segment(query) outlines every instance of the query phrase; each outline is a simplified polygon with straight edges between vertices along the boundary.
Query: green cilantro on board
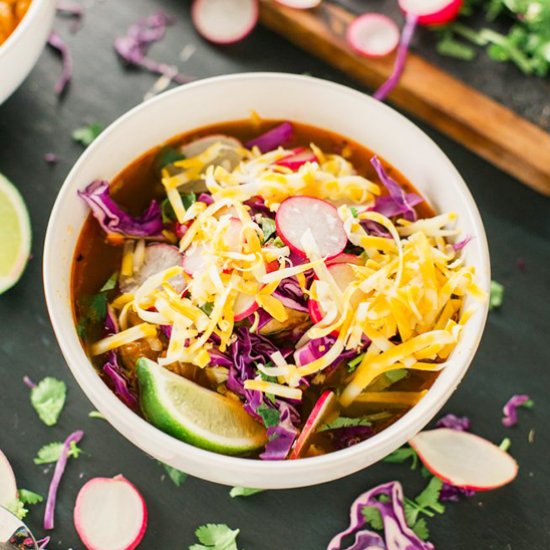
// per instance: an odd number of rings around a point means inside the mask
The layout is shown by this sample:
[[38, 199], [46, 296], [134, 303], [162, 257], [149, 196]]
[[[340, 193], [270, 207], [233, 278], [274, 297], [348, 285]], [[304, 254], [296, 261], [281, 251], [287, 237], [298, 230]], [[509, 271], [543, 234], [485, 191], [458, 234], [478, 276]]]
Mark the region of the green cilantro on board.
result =
[[41, 420], [48, 426], [52, 426], [56, 424], [63, 408], [66, 397], [66, 387], [65, 383], [52, 377], [46, 377], [36, 386], [32, 389], [30, 397], [32, 405]]
[[239, 529], [232, 530], [231, 528], [224, 524], [207, 524], [197, 528], [195, 534], [200, 543], [201, 544], [194, 544], [188, 548], [190, 550], [238, 550], [236, 539], [240, 532]]
[[264, 489], [258, 489], [243, 487], [233, 487], [229, 493], [231, 498], [240, 497], [247, 497], [264, 491]]
[[173, 483], [179, 488], [186, 480], [189, 475], [182, 471], [172, 467], [167, 464], [160, 462], [166, 472]]
[[376, 506], [364, 506], [361, 511], [362, 514], [365, 521], [372, 529], [380, 531], [383, 530], [383, 522], [381, 514], [379, 510]]
[[[38, 452], [36, 457], [34, 459], [34, 463], [37, 465], [54, 463], [57, 462], [61, 455], [63, 447], [63, 443], [59, 442], [53, 442], [43, 446]], [[82, 452], [82, 451], [75, 442], [71, 442], [69, 450], [68, 456], [74, 458], [78, 458]]]
[[25, 489], [19, 489], [18, 492], [19, 496], [19, 500], [24, 504], [33, 505], [43, 502], [44, 498], [41, 495], [29, 490]]
[[407, 446], [408, 447], [402, 447], [394, 451], [385, 457], [383, 461], [387, 463], [393, 463], [400, 464], [404, 463], [410, 459], [411, 461], [411, 470], [415, 470], [417, 468], [419, 461], [417, 453], [412, 448]]
[[7, 510], [11, 511], [18, 519], [23, 520], [28, 513], [28, 510], [20, 499], [14, 499], [16, 500], [9, 501], [6, 506]]
[[76, 129], [72, 132], [72, 136], [73, 140], [79, 143], [85, 147], [89, 146], [99, 135], [103, 131], [104, 127], [102, 124], [96, 123], [92, 123], [85, 126], [80, 127]]
[[490, 288], [489, 307], [490, 310], [501, 307], [503, 302], [504, 292], [504, 286], [496, 281], [492, 280]]

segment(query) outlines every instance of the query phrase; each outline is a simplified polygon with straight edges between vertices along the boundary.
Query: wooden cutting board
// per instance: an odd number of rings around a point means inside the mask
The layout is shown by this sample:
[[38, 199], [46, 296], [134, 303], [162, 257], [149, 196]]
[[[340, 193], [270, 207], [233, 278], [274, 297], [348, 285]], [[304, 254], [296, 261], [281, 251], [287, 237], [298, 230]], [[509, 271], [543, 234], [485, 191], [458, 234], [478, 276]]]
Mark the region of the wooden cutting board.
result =
[[[388, 98], [393, 103], [446, 134], [530, 187], [550, 197], [550, 134], [502, 105], [426, 61], [421, 57], [412, 53], [408, 57], [406, 67], [399, 84]], [[393, 65], [393, 55], [379, 59], [365, 58], [354, 53], [347, 44], [345, 37], [346, 28], [355, 16], [341, 7], [325, 2], [313, 10], [295, 10], [278, 4], [270, 0], [261, 0], [260, 19], [263, 24], [309, 52], [341, 70], [359, 82], [372, 89], [377, 87], [390, 75]]]

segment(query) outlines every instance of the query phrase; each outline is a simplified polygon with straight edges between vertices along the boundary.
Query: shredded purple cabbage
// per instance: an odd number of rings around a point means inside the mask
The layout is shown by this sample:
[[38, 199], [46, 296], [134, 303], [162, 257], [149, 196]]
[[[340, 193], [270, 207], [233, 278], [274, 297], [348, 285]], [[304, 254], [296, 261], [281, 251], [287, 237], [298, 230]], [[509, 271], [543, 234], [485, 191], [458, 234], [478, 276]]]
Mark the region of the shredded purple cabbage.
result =
[[117, 38], [114, 43], [114, 47], [117, 53], [127, 64], [141, 67], [153, 73], [163, 75], [178, 83], [183, 84], [189, 82], [190, 78], [178, 72], [176, 68], [153, 60], [147, 56], [148, 51], [153, 43], [161, 41], [164, 37], [168, 26], [174, 23], [175, 19], [160, 11], [158, 11], [148, 17], [140, 20], [129, 27], [125, 35]]
[[[350, 525], [346, 530], [337, 535], [330, 541], [327, 550], [372, 550], [369, 546], [361, 546], [362, 542], [366, 544], [376, 544], [381, 550], [435, 550], [431, 543], [422, 541], [407, 524], [405, 516], [403, 492], [401, 484], [395, 481], [380, 485], [364, 493], [357, 498], [352, 505], [350, 513]], [[362, 513], [363, 508], [372, 506], [379, 510], [383, 521], [384, 533], [384, 540], [375, 532], [363, 528], [367, 522]], [[355, 542], [345, 549], [342, 547], [344, 539], [351, 535], [355, 535]], [[381, 495], [387, 498], [388, 502], [380, 502]]]
[[291, 140], [294, 134], [294, 128], [290, 122], [283, 122], [283, 123], [262, 134], [246, 143], [246, 147], [250, 149], [256, 145], [262, 153], [266, 153], [275, 149]]
[[293, 417], [295, 413], [290, 405], [281, 400], [277, 400], [276, 405], [280, 414], [280, 419], [278, 425], [267, 429], [268, 443], [266, 444], [264, 452], [260, 454], [260, 458], [264, 460], [284, 460], [287, 456], [298, 434], [298, 430], [293, 423]]
[[[336, 340], [335, 335], [327, 335], [327, 336], [311, 340], [298, 349], [294, 353], [294, 359], [296, 363], [302, 366], [306, 365], [318, 359], [326, 354], [333, 346]], [[323, 369], [323, 373], [327, 373], [331, 371], [344, 361], [355, 357], [362, 351], [354, 349], [343, 351], [330, 365]], [[366, 340], [363, 345], [367, 345]]]
[[374, 433], [373, 429], [369, 426], [351, 426], [334, 429], [326, 432], [329, 433], [335, 448], [338, 449], [342, 449], [347, 448], [359, 443], [372, 436]]
[[71, 27], [71, 32], [77, 32], [82, 26], [84, 15], [84, 8], [82, 5], [68, 1], [62, 0], [58, 0], [56, 5], [57, 13], [68, 16], [74, 18], [74, 23]]
[[518, 423], [518, 408], [524, 405], [531, 400], [529, 396], [525, 394], [516, 394], [511, 397], [503, 407], [503, 412], [504, 416], [502, 419], [502, 424], [506, 427], [512, 427]]
[[395, 208], [399, 209], [405, 219], [409, 221], [415, 221], [417, 217], [414, 208], [408, 201], [408, 196], [399, 184], [388, 175], [378, 157], [376, 155], [371, 158], [371, 163], [378, 175], [381, 181], [388, 191], [390, 197], [395, 203]]
[[288, 277], [281, 280], [281, 282], [273, 293], [274, 298], [275, 297], [286, 307], [293, 310], [307, 313], [308, 309], [305, 296], [303, 291], [295, 277]]
[[38, 549], [39, 550], [46, 550], [47, 545], [50, 543], [51, 537], [47, 536], [37, 541], [36, 542]]
[[255, 196], [250, 199], [243, 204], [249, 206], [253, 214], [264, 214], [270, 216], [274, 215], [269, 208], [265, 203], [263, 197], [259, 196]]
[[63, 445], [59, 459], [57, 461], [51, 483], [49, 488], [48, 493], [44, 516], [44, 530], [50, 530], [54, 528], [54, 517], [57, 493], [61, 479], [63, 475], [67, 462], [72, 442], [76, 444], [80, 442], [84, 435], [84, 431], [76, 431], [68, 436]]
[[211, 195], [210, 195], [206, 193], [200, 193], [197, 199], [197, 201], [202, 202], [208, 205], [212, 204], [214, 201], [214, 200]]
[[26, 374], [23, 378], [23, 382], [27, 387], [28, 388], [32, 390], [33, 389], [37, 386], [36, 385]]
[[436, 423], [436, 428], [447, 428], [458, 431], [469, 431], [471, 426], [471, 422], [469, 418], [465, 416], [461, 417], [450, 413], [439, 419]]
[[393, 196], [381, 196], [376, 198], [372, 210], [377, 212], [389, 218], [406, 214], [409, 210], [411, 208], [421, 203], [425, 199], [414, 193], [405, 194], [405, 199], [404, 203], [396, 200]]
[[388, 79], [377, 89], [373, 95], [374, 98], [383, 101], [387, 96], [397, 85], [404, 69], [408, 52], [417, 24], [417, 17], [413, 15], [408, 14], [401, 35], [400, 43], [398, 48], [392, 73]]
[[439, 497], [440, 502], [457, 502], [463, 497], [472, 497], [477, 493], [472, 489], [462, 488], [451, 485], [443, 481]]
[[62, 63], [62, 71], [60, 77], [56, 83], [54, 89], [56, 94], [60, 95], [64, 92], [72, 77], [73, 67], [72, 57], [69, 48], [60, 36], [56, 33], [52, 31], [48, 38], [48, 45], [57, 51], [61, 55]]
[[53, 165], [58, 163], [60, 159], [59, 160], [59, 156], [54, 153], [45, 153], [43, 157], [44, 161], [48, 164]]
[[95, 180], [83, 191], [78, 191], [79, 196], [84, 199], [92, 211], [94, 216], [107, 234], [121, 234], [128, 237], [160, 237], [163, 227], [161, 210], [157, 202], [153, 200], [146, 211], [140, 217], [134, 217], [123, 210], [110, 198], [108, 181], [103, 180]]
[[455, 252], [457, 252], [461, 250], [469, 244], [469, 243], [473, 238], [473, 236], [468, 236], [463, 239], [453, 244], [452, 247], [453, 248]]

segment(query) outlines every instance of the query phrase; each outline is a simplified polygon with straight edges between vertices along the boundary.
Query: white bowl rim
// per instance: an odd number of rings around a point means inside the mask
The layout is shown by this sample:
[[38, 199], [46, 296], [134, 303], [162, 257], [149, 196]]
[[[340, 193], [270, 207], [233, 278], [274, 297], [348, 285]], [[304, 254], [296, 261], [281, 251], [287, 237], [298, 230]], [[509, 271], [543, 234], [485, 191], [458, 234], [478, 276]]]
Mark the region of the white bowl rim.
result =
[[6, 40], [5, 42], [0, 45], [0, 60], [4, 55], [8, 55], [10, 50], [15, 47], [20, 38], [25, 34], [27, 30], [33, 23], [33, 21], [37, 13], [39, 13], [41, 3], [44, 3], [50, 0], [31, 0], [31, 3], [26, 13], [14, 30]]
[[[188, 455], [194, 459], [208, 462], [211, 467], [232, 467], [236, 469], [254, 469], [263, 474], [291, 472], [295, 475], [321, 469], [326, 470], [360, 454], [367, 454], [394, 438], [398, 432], [408, 432], [413, 425], [420, 426], [416, 432], [423, 428], [437, 413], [455, 390], [469, 367], [481, 340], [488, 312], [488, 303], [482, 304], [475, 317], [479, 328], [476, 337], [462, 357], [460, 369], [444, 369], [421, 401], [393, 424], [372, 437], [351, 447], [323, 455], [296, 460], [269, 461], [224, 455], [202, 449], [174, 438], [155, 427], [121, 402], [96, 373], [89, 369], [89, 360], [81, 363], [76, 355], [81, 346], [78, 340], [63, 333], [55, 302], [54, 283], [48, 278], [48, 265], [55, 260], [53, 236], [53, 228], [61, 218], [61, 204], [68, 193], [76, 193], [73, 182], [80, 168], [101, 144], [102, 140], [128, 119], [153, 104], [162, 101], [185, 90], [231, 80], [263, 79], [305, 81], [314, 81], [316, 86], [331, 87], [351, 96], [359, 97], [363, 100], [376, 103], [380, 109], [386, 110], [385, 116], [397, 118], [400, 124], [408, 126], [446, 162], [449, 173], [455, 175], [456, 183], [467, 204], [470, 218], [476, 230], [476, 237], [469, 245], [477, 248], [485, 275], [484, 280], [478, 280], [478, 285], [488, 293], [490, 280], [490, 265], [488, 245], [481, 217], [468, 187], [450, 160], [434, 141], [411, 121], [390, 107], [359, 91], [337, 83], [310, 76], [276, 72], [250, 72], [212, 77], [196, 81], [166, 92], [136, 106], [114, 121], [84, 152], [68, 174], [58, 195], [51, 213], [45, 239], [43, 268], [45, 295], [51, 322], [68, 365], [83, 391], [94, 404], [102, 403], [118, 416], [117, 420], [128, 429], [138, 427], [143, 437], [155, 442], [160, 448], [169, 449], [175, 455]], [[81, 384], [80, 377], [86, 378], [86, 385]], [[119, 427], [115, 426], [124, 436], [128, 437]], [[460, 340], [457, 349], [462, 345]]]

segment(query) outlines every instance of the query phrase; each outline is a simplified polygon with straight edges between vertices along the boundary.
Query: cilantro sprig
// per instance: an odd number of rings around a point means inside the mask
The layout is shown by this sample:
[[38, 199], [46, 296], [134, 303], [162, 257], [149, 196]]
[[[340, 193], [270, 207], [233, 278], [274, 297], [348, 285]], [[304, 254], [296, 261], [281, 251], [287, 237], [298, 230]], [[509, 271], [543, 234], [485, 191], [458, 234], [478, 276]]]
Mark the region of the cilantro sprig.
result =
[[190, 550], [238, 550], [236, 539], [240, 532], [239, 528], [234, 530], [224, 524], [207, 524], [197, 528], [195, 534], [200, 543], [201, 544], [194, 544], [188, 548]]
[[[37, 465], [56, 463], [61, 455], [63, 448], [63, 443], [59, 442], [52, 442], [41, 447], [33, 461]], [[68, 456], [77, 459], [83, 451], [75, 442], [71, 442], [69, 450]]]
[[56, 424], [64, 406], [66, 397], [66, 387], [65, 383], [52, 377], [45, 377], [39, 384], [32, 388], [30, 398], [32, 405], [41, 420], [48, 426], [52, 426]]

